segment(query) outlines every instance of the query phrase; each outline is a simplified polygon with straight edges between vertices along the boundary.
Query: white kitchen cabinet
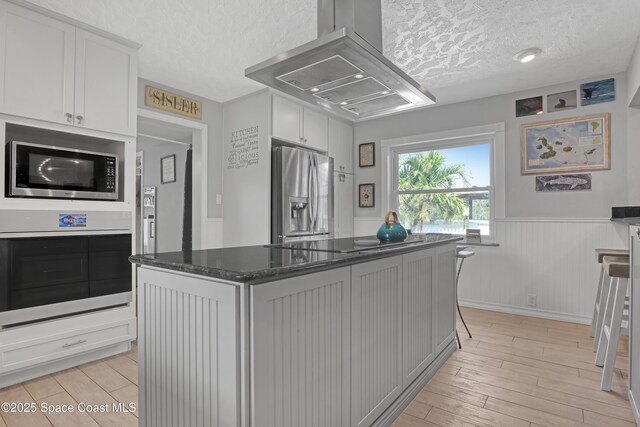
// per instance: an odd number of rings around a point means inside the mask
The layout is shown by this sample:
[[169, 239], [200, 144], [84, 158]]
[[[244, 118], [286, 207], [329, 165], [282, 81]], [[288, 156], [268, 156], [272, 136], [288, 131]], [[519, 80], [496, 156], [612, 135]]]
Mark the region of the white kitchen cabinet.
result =
[[405, 388], [414, 381], [429, 365], [435, 357], [433, 326], [433, 287], [435, 270], [434, 265], [435, 249], [424, 250], [403, 255], [403, 287], [402, 291], [403, 315], [402, 323], [403, 341], [403, 359], [402, 364], [403, 384]]
[[353, 236], [353, 220], [354, 216], [353, 189], [353, 175], [339, 172], [334, 173], [334, 233], [336, 238], [345, 238]]
[[441, 352], [454, 339], [456, 319], [455, 310], [456, 305], [455, 286], [455, 272], [457, 256], [455, 246], [443, 246], [435, 249], [435, 256], [434, 260], [436, 270], [435, 275], [433, 297], [433, 314], [435, 342], [435, 350], [437, 354]]
[[329, 117], [329, 156], [334, 159], [334, 170], [340, 172], [351, 174], [353, 174], [353, 129], [351, 125]]
[[136, 95], [137, 63], [137, 53], [135, 49], [83, 30], [77, 29], [76, 34], [75, 116], [75, 125], [98, 130], [131, 135], [136, 135], [136, 126], [137, 104]]
[[278, 139], [303, 145], [307, 145], [311, 148], [326, 152], [328, 149], [328, 117], [321, 113], [303, 106], [293, 101], [277, 95], [273, 95], [272, 100], [272, 136]]
[[29, 117], [53, 122], [69, 124], [73, 124], [74, 102], [75, 27], [9, 3], [0, 2], [0, 69], [2, 70], [0, 82], [0, 112], [13, 115]]
[[0, 80], [0, 113], [57, 123], [134, 136], [136, 132], [137, 97], [137, 49], [79, 28], [71, 24], [16, 5], [0, 1], [0, 69], [4, 78]]
[[264, 286], [256, 286], [251, 289], [253, 334], [253, 360], [254, 402], [253, 425], [264, 427], [331, 426], [350, 426], [349, 394], [350, 390], [349, 364], [351, 343], [350, 336], [350, 267], [343, 268], [270, 283]]
[[368, 426], [381, 415], [402, 392], [402, 256], [395, 256], [352, 266], [351, 288], [352, 294], [351, 305], [352, 309], [351, 322], [352, 347], [351, 360], [351, 426]]
[[301, 105], [282, 97], [274, 95], [272, 98], [272, 136], [276, 138], [300, 144], [304, 143], [302, 127], [303, 119], [303, 108]]
[[320, 151], [327, 152], [328, 148], [328, 117], [321, 113], [314, 110], [309, 109], [305, 107], [303, 110], [303, 129], [304, 143], [313, 148]]

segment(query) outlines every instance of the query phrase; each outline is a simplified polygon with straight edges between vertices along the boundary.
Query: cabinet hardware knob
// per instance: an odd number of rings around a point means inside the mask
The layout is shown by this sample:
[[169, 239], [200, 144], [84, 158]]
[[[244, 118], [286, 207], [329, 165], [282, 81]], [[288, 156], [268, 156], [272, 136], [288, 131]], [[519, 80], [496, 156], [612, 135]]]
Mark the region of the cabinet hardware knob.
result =
[[70, 113], [66, 113], [65, 115], [68, 123], [72, 123], [73, 115]]
[[88, 342], [87, 341], [86, 339], [84, 339], [77, 341], [77, 342], [65, 344], [61, 347], [63, 348], [67, 348], [78, 345]]
[[78, 124], [82, 124], [82, 123], [84, 119], [82, 115], [77, 115], [76, 118], [78, 122]]

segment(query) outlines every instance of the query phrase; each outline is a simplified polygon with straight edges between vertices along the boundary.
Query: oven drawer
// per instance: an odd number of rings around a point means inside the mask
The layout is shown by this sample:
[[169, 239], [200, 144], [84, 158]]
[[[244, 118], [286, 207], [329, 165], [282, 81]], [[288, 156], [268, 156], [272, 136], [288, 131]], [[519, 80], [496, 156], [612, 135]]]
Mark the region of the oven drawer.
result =
[[0, 347], [0, 373], [24, 368], [88, 351], [109, 345], [130, 340], [135, 337], [135, 318], [129, 319], [79, 330], [6, 345]]

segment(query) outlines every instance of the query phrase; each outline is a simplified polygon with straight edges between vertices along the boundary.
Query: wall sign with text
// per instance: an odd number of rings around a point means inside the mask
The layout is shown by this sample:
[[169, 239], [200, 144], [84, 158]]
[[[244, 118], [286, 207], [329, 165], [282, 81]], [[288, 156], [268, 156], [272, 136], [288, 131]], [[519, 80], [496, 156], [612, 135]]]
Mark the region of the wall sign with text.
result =
[[167, 91], [150, 86], [145, 86], [145, 105], [155, 108], [173, 113], [182, 115], [193, 118], [200, 119], [202, 118], [202, 103], [196, 100], [187, 98]]
[[227, 168], [232, 169], [247, 168], [258, 164], [260, 156], [259, 147], [259, 126], [252, 126], [240, 130], [232, 131], [230, 135], [229, 148], [229, 154], [227, 158]]

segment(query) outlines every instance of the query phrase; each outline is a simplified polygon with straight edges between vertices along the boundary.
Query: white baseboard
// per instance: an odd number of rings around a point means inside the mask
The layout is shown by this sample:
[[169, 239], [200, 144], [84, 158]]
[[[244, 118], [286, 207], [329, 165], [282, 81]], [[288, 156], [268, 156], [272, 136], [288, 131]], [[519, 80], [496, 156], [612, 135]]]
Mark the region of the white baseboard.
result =
[[574, 323], [590, 325], [591, 323], [591, 317], [569, 314], [538, 309], [534, 308], [524, 307], [508, 306], [499, 304], [459, 299], [459, 305], [463, 307], [475, 308], [480, 309], [518, 315], [541, 318], [560, 321]]
[[628, 395], [631, 406], [636, 422], [637, 425], [640, 426], [640, 411], [638, 407], [638, 403], [635, 398], [632, 391], [630, 390], [629, 389], [628, 394]]

